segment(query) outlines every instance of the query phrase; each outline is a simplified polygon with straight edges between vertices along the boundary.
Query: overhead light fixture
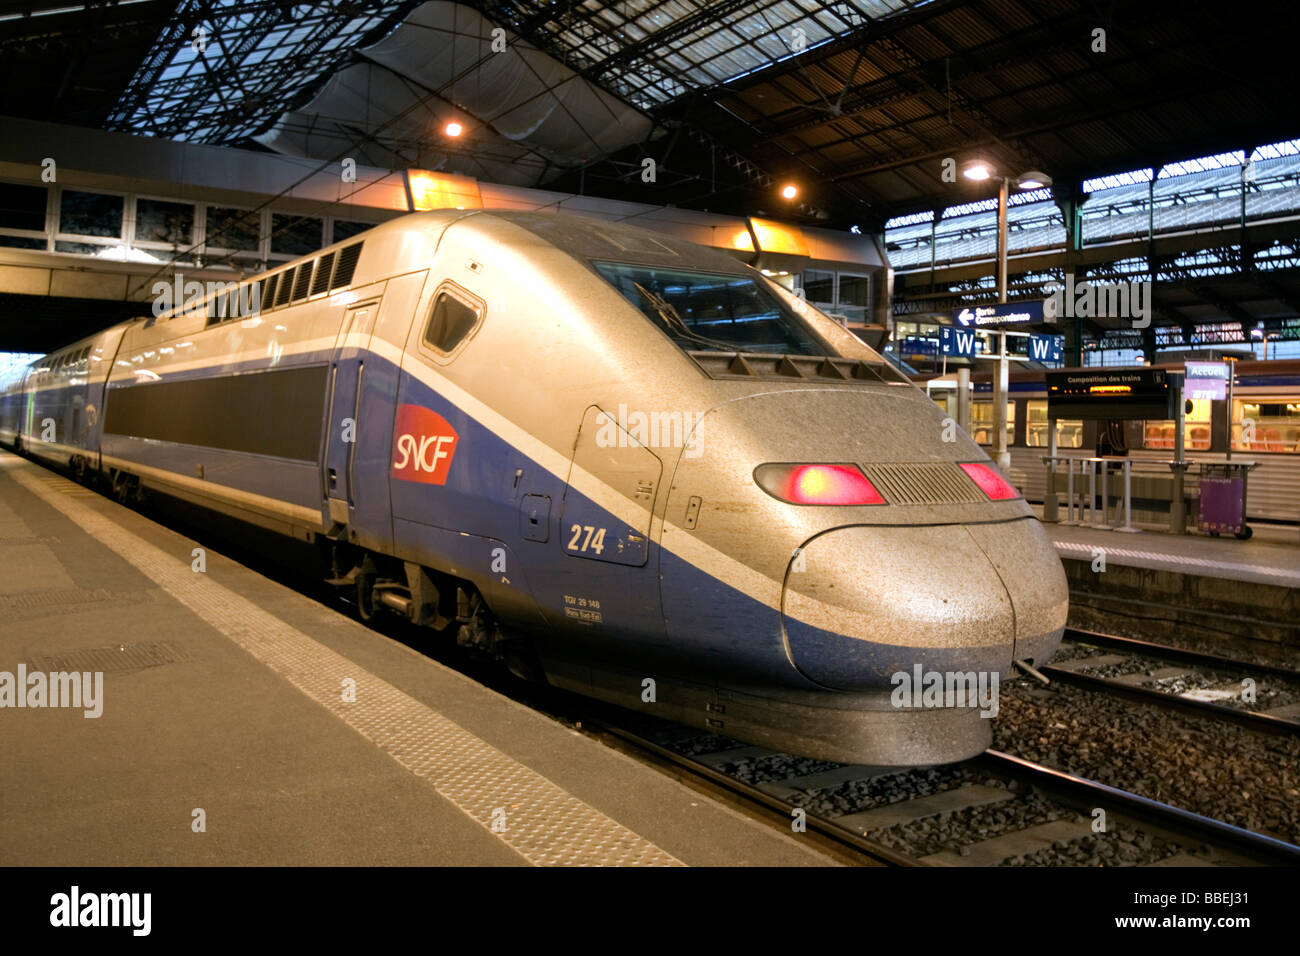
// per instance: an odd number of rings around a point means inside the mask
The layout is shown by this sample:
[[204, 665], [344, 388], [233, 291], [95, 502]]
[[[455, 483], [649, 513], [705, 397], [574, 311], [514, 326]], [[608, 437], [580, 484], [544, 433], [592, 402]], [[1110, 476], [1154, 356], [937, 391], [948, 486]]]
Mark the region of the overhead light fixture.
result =
[[781, 190], [781, 196], [787, 200], [792, 200], [796, 198], [799, 191], [797, 186], [793, 184], [785, 184]]
[[1017, 179], [1017, 186], [1023, 190], [1035, 190], [1052, 186], [1052, 180], [1050, 176], [1038, 170], [1031, 170], [1021, 174]]
[[449, 121], [444, 128], [444, 133], [449, 137], [456, 138], [462, 134], [464, 129], [461, 123], [454, 121]]
[[967, 178], [976, 181], [983, 181], [989, 179], [993, 173], [990, 164], [982, 160], [968, 163], [963, 169], [963, 175]]

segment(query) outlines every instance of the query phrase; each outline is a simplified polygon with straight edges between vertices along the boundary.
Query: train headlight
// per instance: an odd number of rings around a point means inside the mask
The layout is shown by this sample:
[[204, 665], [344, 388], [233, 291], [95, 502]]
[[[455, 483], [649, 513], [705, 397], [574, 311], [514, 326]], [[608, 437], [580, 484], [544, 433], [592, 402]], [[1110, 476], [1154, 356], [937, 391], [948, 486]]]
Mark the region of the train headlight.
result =
[[762, 465], [755, 469], [754, 476], [757, 483], [765, 492], [784, 502], [805, 505], [883, 505], [886, 501], [857, 466], [845, 464], [785, 464], [771, 463]]
[[961, 468], [991, 500], [1008, 500], [1020, 497], [1019, 492], [994, 469], [982, 463], [960, 463]]

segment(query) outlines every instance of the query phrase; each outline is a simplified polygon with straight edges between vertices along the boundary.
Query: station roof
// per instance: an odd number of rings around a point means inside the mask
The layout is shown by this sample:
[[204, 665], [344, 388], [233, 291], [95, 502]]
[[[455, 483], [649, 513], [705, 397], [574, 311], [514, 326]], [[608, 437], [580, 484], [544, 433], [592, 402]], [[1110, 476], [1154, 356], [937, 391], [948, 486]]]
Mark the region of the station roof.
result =
[[[897, 215], [987, 196], [993, 187], [944, 181], [942, 161], [981, 156], [1009, 175], [1036, 168], [1065, 184], [1182, 158], [1243, 149], [1296, 136], [1288, 32], [1276, 23], [1277, 5], [1247, 0], [1228, 5], [1146, 0], [1099, 7], [1088, 0], [481, 0], [464, 4], [410, 2], [292, 4], [262, 0], [0, 1], [0, 113], [219, 144], [331, 153], [338, 136], [314, 136], [320, 127], [336, 128], [392, 159], [475, 174], [474, 142], [445, 143], [438, 119], [449, 110], [467, 117], [499, 164], [533, 163], [532, 182], [553, 188], [740, 213], [760, 212], [870, 230]], [[519, 69], [541, 77], [537, 99], [549, 138], [533, 142], [527, 123], [497, 129], [501, 106], [472, 93], [503, 64], [485, 55], [499, 27]], [[388, 75], [406, 98], [366, 97], [369, 115], [330, 116], [339, 96], [311, 105], [347, 72], [362, 64]], [[434, 47], [461, 46], [417, 71], [414, 56], [374, 63], [368, 53], [397, 36], [414, 14]], [[800, 198], [785, 206], [772, 189], [787, 177], [800, 183]], [[600, 137], [611, 103], [617, 103], [619, 135]], [[579, 87], [592, 92], [576, 110], [565, 103]], [[658, 163], [653, 182], [640, 175], [645, 157]]]

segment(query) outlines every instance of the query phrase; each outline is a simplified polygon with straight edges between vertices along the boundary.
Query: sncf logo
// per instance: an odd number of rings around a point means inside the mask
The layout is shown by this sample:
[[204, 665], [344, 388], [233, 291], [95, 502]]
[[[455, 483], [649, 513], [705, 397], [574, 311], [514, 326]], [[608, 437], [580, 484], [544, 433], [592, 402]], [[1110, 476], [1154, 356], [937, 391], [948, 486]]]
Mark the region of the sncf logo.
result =
[[396, 479], [441, 485], [445, 484], [458, 440], [458, 432], [443, 418], [428, 408], [412, 405], [401, 405], [398, 411], [394, 434], [394, 456], [390, 475]]

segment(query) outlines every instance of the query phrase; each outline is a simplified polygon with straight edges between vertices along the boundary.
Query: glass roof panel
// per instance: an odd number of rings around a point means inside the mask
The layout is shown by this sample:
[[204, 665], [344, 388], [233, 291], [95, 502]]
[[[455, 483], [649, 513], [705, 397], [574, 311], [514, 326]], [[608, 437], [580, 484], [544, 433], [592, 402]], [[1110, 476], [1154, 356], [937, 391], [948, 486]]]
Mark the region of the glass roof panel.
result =
[[108, 128], [195, 142], [234, 143], [260, 133], [283, 113], [309, 98], [358, 48], [377, 42], [418, 5], [418, 0], [379, 0], [358, 16], [357, 5], [347, 2], [291, 6], [244, 0], [181, 0], [106, 122]]

